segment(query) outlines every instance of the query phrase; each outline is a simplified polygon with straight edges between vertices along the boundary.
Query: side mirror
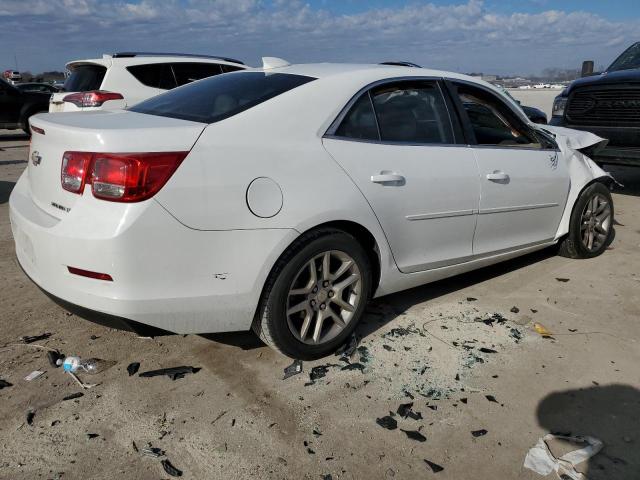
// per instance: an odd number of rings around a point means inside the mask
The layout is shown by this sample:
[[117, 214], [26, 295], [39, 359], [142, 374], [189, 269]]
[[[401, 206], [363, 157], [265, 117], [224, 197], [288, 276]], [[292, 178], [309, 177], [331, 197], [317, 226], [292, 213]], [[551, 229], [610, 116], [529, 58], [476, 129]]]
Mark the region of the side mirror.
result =
[[594, 61], [590, 60], [589, 60], [582, 62], [582, 69], [581, 76], [584, 77], [592, 76], [594, 72]]

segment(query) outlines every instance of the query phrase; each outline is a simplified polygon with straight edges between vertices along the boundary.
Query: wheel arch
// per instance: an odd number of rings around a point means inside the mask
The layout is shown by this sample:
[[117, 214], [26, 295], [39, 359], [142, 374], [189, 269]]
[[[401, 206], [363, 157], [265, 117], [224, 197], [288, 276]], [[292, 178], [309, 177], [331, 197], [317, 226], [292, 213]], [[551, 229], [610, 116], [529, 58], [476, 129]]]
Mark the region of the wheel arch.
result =
[[577, 192], [577, 194], [571, 196], [571, 204], [567, 206], [565, 214], [558, 229], [555, 239], [559, 240], [564, 237], [569, 233], [569, 223], [577, 203], [580, 198], [586, 189], [596, 183], [601, 183], [606, 186], [610, 191], [617, 183], [615, 179], [608, 175], [597, 177], [592, 179], [583, 185]]

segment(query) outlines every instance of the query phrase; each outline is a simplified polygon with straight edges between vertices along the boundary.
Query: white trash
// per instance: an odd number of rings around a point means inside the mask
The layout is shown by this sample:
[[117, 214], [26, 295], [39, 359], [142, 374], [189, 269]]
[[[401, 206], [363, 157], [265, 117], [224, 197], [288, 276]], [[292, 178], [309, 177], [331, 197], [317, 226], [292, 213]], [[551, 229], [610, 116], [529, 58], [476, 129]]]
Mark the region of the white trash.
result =
[[[576, 480], [588, 480], [585, 475], [575, 470], [575, 466], [594, 456], [603, 448], [603, 442], [595, 437], [587, 436], [566, 436], [560, 435], [548, 434], [538, 440], [537, 444], [528, 451], [523, 466], [543, 476], [549, 475], [552, 471], [556, 473], [558, 478]], [[558, 458], [556, 458], [550, 450], [547, 442], [554, 439], [562, 440], [581, 445], [585, 445], [584, 447], [570, 452]]]

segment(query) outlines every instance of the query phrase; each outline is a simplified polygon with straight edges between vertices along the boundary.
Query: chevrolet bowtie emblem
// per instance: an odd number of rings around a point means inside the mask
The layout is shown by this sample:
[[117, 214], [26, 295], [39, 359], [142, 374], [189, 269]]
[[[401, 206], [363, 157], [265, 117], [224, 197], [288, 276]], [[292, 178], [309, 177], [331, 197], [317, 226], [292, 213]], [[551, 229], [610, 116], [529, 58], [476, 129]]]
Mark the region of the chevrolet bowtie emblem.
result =
[[42, 159], [42, 158], [37, 151], [33, 151], [31, 155], [31, 159], [32, 163], [34, 166], [38, 166], [41, 163]]

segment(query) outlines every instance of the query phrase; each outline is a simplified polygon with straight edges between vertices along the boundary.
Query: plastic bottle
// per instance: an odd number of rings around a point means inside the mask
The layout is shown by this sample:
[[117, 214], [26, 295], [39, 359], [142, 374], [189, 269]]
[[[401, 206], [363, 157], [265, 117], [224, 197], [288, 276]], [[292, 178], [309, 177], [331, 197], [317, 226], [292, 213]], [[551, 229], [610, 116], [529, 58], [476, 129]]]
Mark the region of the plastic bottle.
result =
[[95, 358], [91, 358], [83, 361], [80, 357], [74, 356], [66, 356], [62, 365], [65, 372], [81, 372], [91, 374], [96, 374], [105, 370], [116, 363]]

